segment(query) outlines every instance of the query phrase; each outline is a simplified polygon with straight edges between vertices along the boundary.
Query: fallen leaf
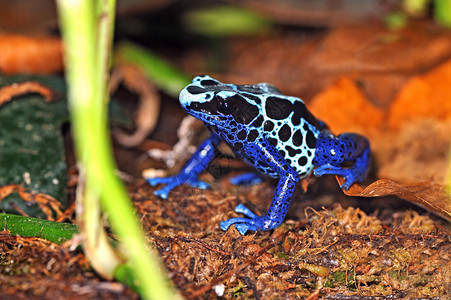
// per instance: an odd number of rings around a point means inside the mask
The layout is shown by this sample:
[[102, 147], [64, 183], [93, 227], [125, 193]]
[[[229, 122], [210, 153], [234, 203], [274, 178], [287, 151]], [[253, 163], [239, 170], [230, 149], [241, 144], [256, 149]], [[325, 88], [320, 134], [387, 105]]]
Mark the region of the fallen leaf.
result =
[[388, 122], [391, 128], [397, 129], [403, 124], [408, 123], [414, 120], [423, 119], [434, 119], [447, 121], [451, 121], [451, 104], [450, 97], [451, 75], [451, 59], [440, 65], [440, 66], [425, 74], [411, 78], [401, 89], [390, 108], [388, 116]]
[[0, 36], [0, 71], [5, 74], [52, 74], [60, 71], [63, 69], [62, 46], [61, 38], [45, 37], [35, 37], [13, 34], [4, 34]]
[[137, 129], [134, 133], [130, 135], [122, 131], [118, 130], [114, 131], [114, 136], [120, 144], [129, 147], [135, 146], [141, 143], [154, 129], [157, 123], [160, 110], [160, 98], [154, 86], [151, 84], [140, 70], [134, 66], [123, 64], [115, 69], [111, 79], [110, 88], [111, 92], [115, 90], [121, 81], [122, 81], [129, 90], [138, 94], [140, 99], [135, 121]]
[[62, 206], [60, 202], [53, 197], [47, 194], [41, 193], [32, 193], [28, 191], [20, 185], [13, 184], [0, 187], [0, 202], [9, 195], [13, 193], [17, 193], [21, 199], [30, 204], [37, 203], [42, 211], [46, 215], [48, 220], [54, 220], [53, 213], [55, 212], [57, 217], [59, 217], [63, 214], [60, 209]]
[[[349, 190], [343, 192], [348, 196], [371, 197], [396, 196], [402, 199], [406, 200], [426, 209], [438, 215], [451, 222], [451, 197], [446, 192], [445, 187], [433, 182], [425, 182], [413, 184], [402, 184], [386, 179], [379, 179], [366, 187], [356, 184], [352, 185]], [[344, 182], [343, 178], [337, 176], [337, 181], [341, 184]]]
[[[18, 83], [17, 87], [10, 90], [9, 96], [18, 96], [0, 107], [0, 186], [6, 186], [14, 184], [22, 186], [33, 195], [42, 193], [53, 197], [61, 201], [62, 205], [66, 205], [66, 193], [67, 167], [65, 157], [63, 138], [61, 129], [64, 123], [68, 121], [68, 115], [66, 101], [64, 101], [65, 87], [63, 79], [52, 77], [30, 76], [0, 76], [0, 88], [11, 87]], [[5, 198], [0, 204], [0, 209], [7, 212], [17, 211], [16, 206], [31, 216], [43, 216], [41, 208], [31, 203], [25, 203], [15, 191]], [[60, 101], [47, 102], [43, 100], [42, 93], [23, 95], [26, 93], [44, 90], [45, 98], [49, 88], [52, 94], [56, 93], [62, 96]]]
[[337, 81], [315, 96], [309, 105], [309, 109], [314, 115], [327, 124], [332, 131], [337, 134], [350, 131], [367, 135], [379, 130], [383, 121], [383, 111], [370, 103], [353, 81], [347, 77], [340, 77]]
[[49, 88], [43, 85], [38, 82], [32, 81], [24, 81], [26, 82], [15, 83], [10, 85], [4, 86], [0, 88], [0, 106], [9, 101], [13, 98], [22, 95], [30, 93], [37, 93], [41, 95], [47, 102], [51, 101], [54, 97], [54, 92]]
[[389, 178], [397, 182], [410, 183], [422, 182], [431, 180], [440, 184], [444, 184], [446, 176], [448, 156], [451, 149], [450, 139], [451, 135], [451, 122], [445, 122], [431, 119], [425, 120], [414, 120], [403, 125], [399, 130], [386, 132], [378, 136], [372, 137], [371, 142], [371, 147], [376, 168], [377, 178]]

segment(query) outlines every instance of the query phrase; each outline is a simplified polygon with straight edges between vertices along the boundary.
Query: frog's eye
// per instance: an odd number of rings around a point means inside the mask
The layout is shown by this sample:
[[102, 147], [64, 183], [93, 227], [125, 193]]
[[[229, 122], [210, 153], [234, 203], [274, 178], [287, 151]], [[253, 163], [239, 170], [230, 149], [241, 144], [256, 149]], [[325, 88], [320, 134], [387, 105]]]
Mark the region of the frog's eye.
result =
[[225, 99], [220, 98], [219, 103], [218, 112], [222, 114], [227, 115], [231, 114], [235, 111], [236, 111], [237, 106], [235, 102], [230, 99], [227, 98]]

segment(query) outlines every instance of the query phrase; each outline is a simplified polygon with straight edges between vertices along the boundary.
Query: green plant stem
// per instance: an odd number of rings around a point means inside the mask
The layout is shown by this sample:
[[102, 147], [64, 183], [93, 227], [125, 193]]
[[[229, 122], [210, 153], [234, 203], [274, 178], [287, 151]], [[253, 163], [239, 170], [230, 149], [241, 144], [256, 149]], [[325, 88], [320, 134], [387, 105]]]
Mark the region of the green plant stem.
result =
[[[134, 274], [136, 283], [143, 298], [150, 299], [172, 299], [173, 295], [161, 271], [161, 267], [156, 258], [149, 256], [149, 252], [146, 248], [146, 243], [134, 214], [134, 210], [122, 183], [115, 174], [115, 169], [107, 127], [106, 116], [106, 105], [109, 52], [114, 15], [115, 1], [69, 0], [58, 0], [58, 6], [65, 45], [65, 54], [67, 77], [69, 84], [69, 100], [77, 155], [81, 172], [84, 174], [85, 186], [80, 187], [76, 201], [83, 201], [78, 206], [77, 211], [84, 215], [82, 229], [85, 235], [102, 243], [104, 250], [111, 258], [110, 266], [98, 266], [103, 271], [107, 271], [106, 277], [113, 276], [111, 271], [119, 266], [120, 260], [111, 255], [111, 246], [105, 245], [104, 232], [100, 222], [99, 198], [113, 229], [121, 241], [121, 248], [125, 249], [124, 254]], [[102, 255], [93, 249], [92, 253]], [[91, 262], [97, 258], [90, 257]], [[105, 258], [102, 264], [109, 260]]]
[[434, 4], [435, 4], [434, 12], [435, 18], [440, 25], [451, 28], [451, 0], [435, 0]]
[[190, 79], [188, 76], [172, 66], [150, 51], [132, 43], [128, 42], [122, 42], [116, 47], [115, 56], [115, 64], [131, 64], [142, 70], [149, 80], [169, 95], [178, 98], [180, 90], [190, 83]]
[[74, 235], [78, 233], [78, 227], [72, 224], [49, 221], [37, 218], [1, 213], [0, 214], [0, 218], [2, 229], [8, 230], [13, 235], [18, 235], [26, 237], [39, 237], [50, 241], [59, 244], [71, 239]]
[[100, 186], [93, 183], [93, 176], [92, 163], [94, 152], [90, 149], [90, 145], [96, 136], [101, 136], [101, 127], [105, 119], [102, 110], [103, 88], [103, 83], [95, 77], [104, 68], [98, 69], [100, 65], [96, 59], [96, 44], [97, 40], [96, 31], [95, 2], [81, 1], [77, 3], [73, 1], [60, 1], [59, 4], [62, 28], [65, 41], [65, 55], [67, 71], [67, 77], [69, 84], [69, 104], [80, 173], [77, 191], [77, 219], [83, 239], [83, 246], [86, 254], [92, 265], [97, 272], [107, 278], [112, 278], [114, 270], [121, 262], [109, 243], [100, 221], [101, 211], [99, 199], [101, 191]]

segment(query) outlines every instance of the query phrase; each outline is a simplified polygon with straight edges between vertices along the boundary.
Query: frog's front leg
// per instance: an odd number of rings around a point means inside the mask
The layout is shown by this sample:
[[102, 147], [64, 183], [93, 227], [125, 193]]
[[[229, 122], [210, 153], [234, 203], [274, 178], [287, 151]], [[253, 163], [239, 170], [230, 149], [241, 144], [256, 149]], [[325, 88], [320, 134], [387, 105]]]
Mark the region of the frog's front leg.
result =
[[234, 223], [236, 228], [243, 236], [248, 230], [256, 231], [261, 230], [270, 230], [280, 225], [283, 221], [289, 208], [294, 191], [296, 182], [299, 182], [299, 174], [286, 162], [281, 154], [274, 148], [265, 148], [261, 147], [257, 151], [253, 151], [253, 153], [259, 153], [259, 160], [265, 161], [273, 170], [277, 172], [280, 178], [274, 194], [274, 196], [267, 214], [263, 216], [257, 216], [250, 210], [241, 204], [234, 209], [238, 213], [242, 213], [249, 218], [244, 218], [242, 217], [229, 219], [220, 223], [221, 229], [225, 231]]
[[[320, 134], [316, 143], [315, 156], [314, 163], [317, 168], [313, 172], [315, 176], [321, 176], [325, 174], [331, 174], [345, 177], [345, 181], [340, 188], [347, 190], [353, 183], [363, 181], [369, 170], [371, 158], [369, 142], [366, 138], [358, 134], [348, 133], [341, 134], [335, 137], [326, 131]], [[343, 166], [344, 163], [353, 163], [350, 167]]]
[[198, 179], [199, 174], [204, 171], [214, 156], [215, 152], [215, 147], [220, 141], [218, 134], [212, 133], [212, 135], [202, 143], [194, 154], [187, 162], [182, 169], [177, 175], [168, 177], [162, 177], [146, 178], [146, 179], [150, 185], [154, 186], [158, 184], [166, 184], [166, 186], [158, 190], [154, 191], [154, 194], [164, 199], [168, 198], [168, 193], [177, 186], [187, 183], [196, 188], [205, 189], [210, 185]]

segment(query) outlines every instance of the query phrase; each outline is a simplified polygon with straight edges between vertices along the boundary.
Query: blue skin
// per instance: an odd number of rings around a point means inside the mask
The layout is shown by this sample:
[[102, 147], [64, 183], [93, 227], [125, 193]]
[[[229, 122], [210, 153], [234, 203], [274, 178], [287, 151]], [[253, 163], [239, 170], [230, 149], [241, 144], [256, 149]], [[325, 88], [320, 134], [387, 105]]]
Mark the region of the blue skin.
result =
[[346, 133], [335, 136], [330, 133], [324, 123], [316, 119], [306, 108], [301, 99], [284, 95], [274, 87], [266, 83], [247, 85], [224, 84], [204, 74], [195, 78], [192, 83], [180, 91], [180, 103], [186, 112], [203, 121], [213, 134], [203, 142], [191, 158], [177, 175], [164, 178], [147, 178], [150, 185], [165, 184], [164, 188], [154, 191], [155, 195], [166, 199], [170, 190], [186, 182], [194, 187], [204, 189], [210, 186], [206, 183], [198, 180], [199, 173], [203, 172], [214, 156], [216, 146], [222, 141], [227, 142], [237, 155], [259, 171], [260, 175], [246, 173], [231, 179], [233, 184], [252, 184], [261, 182], [261, 173], [279, 179], [270, 207], [266, 215], [258, 216], [241, 204], [234, 209], [247, 217], [233, 218], [220, 223], [220, 227], [225, 231], [233, 224], [243, 236], [247, 231], [270, 230], [280, 225], [286, 216], [294, 191], [296, 183], [312, 173], [316, 176], [328, 174], [338, 175], [346, 178], [341, 188], [347, 190], [353, 183], [362, 181], [368, 172], [370, 161], [370, 149], [368, 140], [364, 137], [353, 133]]

